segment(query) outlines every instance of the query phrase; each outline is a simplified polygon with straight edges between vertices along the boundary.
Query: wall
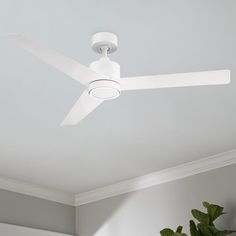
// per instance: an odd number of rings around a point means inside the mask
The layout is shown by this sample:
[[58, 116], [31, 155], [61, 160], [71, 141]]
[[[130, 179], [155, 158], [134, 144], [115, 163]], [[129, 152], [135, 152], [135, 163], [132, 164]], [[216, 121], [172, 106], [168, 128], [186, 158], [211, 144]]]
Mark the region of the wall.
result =
[[0, 190], [0, 222], [18, 225], [58, 232], [62, 233], [73, 234], [75, 233], [75, 209], [73, 206], [69, 206], [54, 202], [37, 198], [24, 195], [4, 190]]
[[182, 179], [129, 194], [125, 194], [96, 202], [80, 206], [76, 210], [76, 225], [78, 236], [129, 236], [133, 235], [138, 236], [157, 236], [162, 228], [167, 227], [171, 227], [176, 228], [178, 224], [184, 225], [185, 228], [188, 227], [188, 220], [190, 217], [190, 209], [195, 208], [201, 208], [201, 202], [205, 200], [225, 206], [225, 210], [230, 213], [222, 217], [222, 221], [218, 222], [219, 226], [231, 228], [236, 228], [236, 165], [233, 165]]

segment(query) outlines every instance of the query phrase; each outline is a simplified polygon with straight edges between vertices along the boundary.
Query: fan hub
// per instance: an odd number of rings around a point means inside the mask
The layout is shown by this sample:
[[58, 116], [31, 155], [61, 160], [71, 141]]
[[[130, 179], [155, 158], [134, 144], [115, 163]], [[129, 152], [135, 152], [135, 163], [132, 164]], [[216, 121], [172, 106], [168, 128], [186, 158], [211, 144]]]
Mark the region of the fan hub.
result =
[[108, 100], [117, 98], [120, 94], [120, 85], [118, 82], [111, 80], [96, 80], [98, 81], [94, 81], [88, 85], [88, 91], [89, 95], [98, 99]]

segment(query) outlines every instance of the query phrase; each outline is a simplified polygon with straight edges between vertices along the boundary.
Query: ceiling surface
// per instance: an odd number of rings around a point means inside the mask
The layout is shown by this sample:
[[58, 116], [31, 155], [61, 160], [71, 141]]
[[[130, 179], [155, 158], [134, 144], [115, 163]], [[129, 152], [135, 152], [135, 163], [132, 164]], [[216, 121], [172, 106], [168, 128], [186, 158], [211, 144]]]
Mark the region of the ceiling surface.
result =
[[[236, 13], [236, 0], [181, 0], [177, 1], [167, 0], [118, 0], [85, 0], [42, 0], [38, 1], [26, 0], [1, 0], [0, 15], [0, 108], [0, 175], [27, 182], [73, 193], [82, 192], [148, 173], [236, 148]], [[60, 124], [83, 90], [83, 86], [50, 66], [45, 64], [22, 49], [10, 43], [3, 37], [7, 33], [21, 33], [48, 46], [56, 49], [86, 65], [97, 59], [97, 55], [90, 49], [90, 36], [97, 31], [113, 31], [119, 36], [119, 49], [111, 58], [120, 63], [122, 76], [148, 75], [223, 69], [230, 69], [232, 73], [232, 84], [225, 86], [212, 86], [123, 92], [118, 99], [106, 102], [75, 127], [59, 127]]]

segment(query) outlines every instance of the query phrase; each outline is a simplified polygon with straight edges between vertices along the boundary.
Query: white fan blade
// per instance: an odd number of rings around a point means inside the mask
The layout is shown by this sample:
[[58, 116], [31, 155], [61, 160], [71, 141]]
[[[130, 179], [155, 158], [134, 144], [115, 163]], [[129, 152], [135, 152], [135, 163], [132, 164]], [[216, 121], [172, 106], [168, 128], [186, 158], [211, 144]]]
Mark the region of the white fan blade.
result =
[[53, 66], [79, 82], [83, 84], [87, 84], [92, 81], [94, 80], [101, 79], [101, 76], [89, 68], [83, 65], [72, 59], [67, 57], [60, 53], [51, 49], [49, 49], [38, 43], [26, 38], [23, 36], [19, 34], [8, 34], [7, 37], [13, 41], [18, 45], [27, 50], [35, 56], [39, 58], [43, 61]]
[[121, 84], [121, 90], [130, 90], [147, 89], [164, 88], [179, 87], [192, 86], [211, 85], [215, 85], [226, 84], [230, 83], [230, 70], [217, 70], [219, 71], [215, 71], [195, 72], [191, 73], [169, 74], [165, 75], [147, 76], [135, 77], [121, 78], [117, 81]]
[[104, 101], [103, 99], [97, 99], [89, 95], [87, 90], [85, 90], [82, 94], [79, 99], [72, 108], [62, 123], [61, 126], [70, 125], [74, 125], [76, 124], [84, 118], [90, 113]]

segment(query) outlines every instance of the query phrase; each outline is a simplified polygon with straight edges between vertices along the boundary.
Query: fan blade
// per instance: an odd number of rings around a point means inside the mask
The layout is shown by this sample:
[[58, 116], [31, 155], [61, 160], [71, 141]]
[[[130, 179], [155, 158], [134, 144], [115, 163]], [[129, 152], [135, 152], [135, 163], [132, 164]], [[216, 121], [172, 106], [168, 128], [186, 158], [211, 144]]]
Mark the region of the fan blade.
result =
[[87, 90], [85, 90], [82, 94], [79, 99], [72, 108], [62, 123], [61, 126], [70, 125], [74, 125], [76, 124], [84, 118], [90, 113], [105, 100], [101, 99], [97, 99], [93, 97], [88, 94]]
[[39, 58], [43, 61], [53, 66], [57, 69], [63, 72], [74, 79], [83, 84], [87, 84], [92, 81], [94, 80], [101, 79], [101, 76], [89, 68], [83, 65], [72, 59], [65, 56], [58, 52], [51, 49], [49, 49], [38, 43], [26, 38], [23, 36], [19, 34], [9, 34], [6, 36], [18, 45], [27, 50], [35, 56]]
[[197, 72], [189, 73], [171, 74], [163, 75], [149, 76], [133, 77], [123, 78], [117, 79], [121, 86], [121, 90], [128, 90], [149, 89], [162, 88], [181, 87], [190, 86], [211, 85], [215, 85], [226, 84], [230, 83], [230, 70], [219, 70], [217, 71], [213, 71]]

